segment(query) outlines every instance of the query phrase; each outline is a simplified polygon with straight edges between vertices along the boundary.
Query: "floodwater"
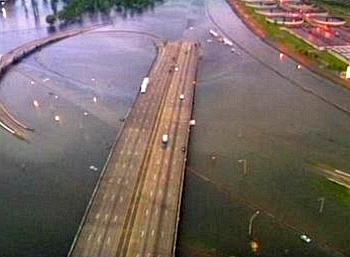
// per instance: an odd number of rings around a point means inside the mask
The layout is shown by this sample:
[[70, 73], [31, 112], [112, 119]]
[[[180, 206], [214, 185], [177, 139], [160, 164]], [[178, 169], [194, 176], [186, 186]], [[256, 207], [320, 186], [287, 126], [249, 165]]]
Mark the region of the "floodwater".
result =
[[[263, 254], [270, 256], [337, 256], [336, 250], [348, 255], [350, 251], [349, 210], [332, 195], [319, 189], [321, 177], [311, 172], [307, 165], [311, 162], [322, 163], [346, 171], [350, 170], [349, 155], [349, 116], [350, 104], [348, 92], [303, 68], [296, 69], [297, 64], [286, 56], [280, 59], [279, 52], [265, 45], [250, 32], [223, 1], [175, 0], [165, 2], [148, 11], [125, 18], [115, 13], [111, 24], [103, 29], [65, 40], [45, 48], [29, 57], [12, 69], [1, 82], [0, 99], [21, 121], [36, 129], [29, 143], [21, 141], [0, 130], [1, 217], [0, 230], [0, 256], [63, 256], [67, 253], [100, 171], [125, 117], [137, 94], [141, 80], [147, 73], [156, 55], [155, 41], [186, 38], [200, 41], [202, 48], [202, 59], [199, 64], [198, 81], [193, 115], [197, 122], [191, 134], [177, 256], [227, 255], [246, 256], [250, 254], [248, 231], [249, 220], [256, 211], [260, 210], [253, 223], [252, 235], [259, 243]], [[18, 30], [4, 30], [6, 41], [1, 36], [1, 52], [19, 45], [15, 40]], [[234, 44], [234, 51], [210, 37], [208, 29], [213, 29], [231, 39]], [[47, 33], [46, 27], [29, 27], [25, 41]], [[298, 238], [301, 233], [308, 233], [313, 240], [311, 244], [304, 243]], [[325, 197], [324, 213], [319, 213], [319, 197]], [[38, 109], [32, 104], [35, 99], [41, 104]], [[54, 115], [60, 115], [60, 122], [54, 122]], [[207, 179], [203, 179], [194, 174], [200, 174]], [[98, 171], [89, 168], [92, 164]]]

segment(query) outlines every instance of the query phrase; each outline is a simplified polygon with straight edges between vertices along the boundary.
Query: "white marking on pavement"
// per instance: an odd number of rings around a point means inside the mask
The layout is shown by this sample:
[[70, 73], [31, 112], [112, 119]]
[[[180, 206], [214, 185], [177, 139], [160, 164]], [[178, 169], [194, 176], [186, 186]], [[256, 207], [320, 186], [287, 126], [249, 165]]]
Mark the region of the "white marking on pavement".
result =
[[151, 190], [150, 193], [150, 197], [154, 196], [153, 195], [153, 190]]
[[110, 237], [108, 237], [107, 242], [107, 244], [110, 244]]
[[156, 235], [155, 234], [155, 230], [153, 229], [151, 233], [152, 236]]
[[124, 163], [122, 167], [125, 168], [126, 167], [126, 163]]
[[114, 193], [110, 199], [110, 201], [114, 201], [115, 200], [115, 196], [116, 196]]
[[110, 183], [112, 183], [113, 179], [114, 178], [111, 178], [107, 181]]
[[101, 239], [101, 235], [99, 235], [97, 240], [99, 243]]
[[118, 218], [118, 215], [115, 215], [113, 220], [114, 224], [117, 220]]
[[154, 174], [153, 177], [154, 180], [156, 180], [157, 174]]
[[91, 233], [88, 237], [88, 241], [90, 241], [92, 237]]
[[119, 201], [122, 202], [123, 202], [124, 199], [123, 196], [121, 196]]
[[159, 195], [162, 195], [163, 192], [161, 188], [159, 191]]
[[121, 178], [119, 178], [118, 177], [117, 184], [120, 184], [121, 180]]
[[155, 213], [156, 214], [157, 214], [159, 210], [158, 209], [157, 207]]
[[98, 212], [95, 217], [97, 219], [99, 219], [100, 215]]
[[169, 215], [168, 214], [168, 210], [165, 210], [165, 216]]
[[109, 214], [105, 214], [105, 219], [104, 217], [105, 221], [107, 221]]
[[127, 154], [130, 155], [132, 155], [130, 154], [132, 153], [130, 149]]
[[146, 231], [142, 230], [141, 235], [141, 237], [144, 237], [145, 232]]
[[150, 210], [146, 209], [145, 216], [148, 216], [149, 211]]

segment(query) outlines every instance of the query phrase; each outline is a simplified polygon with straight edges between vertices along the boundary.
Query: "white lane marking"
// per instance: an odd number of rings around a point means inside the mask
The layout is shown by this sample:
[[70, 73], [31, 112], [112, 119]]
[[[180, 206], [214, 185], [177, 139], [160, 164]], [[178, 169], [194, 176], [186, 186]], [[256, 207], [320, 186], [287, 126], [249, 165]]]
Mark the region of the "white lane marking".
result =
[[92, 235], [91, 233], [88, 237], [88, 241], [90, 241], [92, 237]]
[[149, 253], [148, 251], [147, 257], [150, 257], [151, 255], [150, 251]]
[[153, 195], [153, 190], [150, 190], [150, 197], [154, 196]]
[[145, 132], [145, 128], [142, 128], [142, 132]]
[[155, 213], [156, 214], [157, 214], [159, 210], [158, 209], [157, 207]]
[[130, 149], [127, 154], [130, 155], [132, 155], [130, 154], [132, 153]]
[[155, 230], [153, 229], [151, 233], [152, 236], [156, 235], [155, 234]]
[[105, 221], [107, 221], [109, 214], [105, 214], [105, 219], [104, 217]]
[[156, 180], [157, 174], [154, 174], [153, 177], [154, 180]]
[[140, 256], [139, 252], [136, 256], [136, 257], [140, 257]]
[[101, 240], [101, 235], [99, 235], [97, 241], [100, 242]]
[[114, 201], [115, 200], [115, 196], [116, 196], [114, 193], [110, 199], [110, 201]]
[[141, 235], [141, 237], [144, 237], [145, 232], [146, 231], [142, 230]]
[[124, 199], [123, 196], [121, 196], [119, 202], [123, 202]]
[[107, 181], [110, 183], [112, 183], [113, 179], [114, 178], [111, 178]]
[[134, 154], [136, 156], [138, 156], [138, 152], [136, 150]]
[[124, 163], [122, 167], [125, 168], [126, 167], [126, 163]]
[[165, 216], [169, 215], [168, 214], [168, 210], [165, 210]]
[[113, 220], [114, 224], [117, 220], [118, 218], [118, 215], [115, 215]]
[[163, 192], [161, 188], [159, 191], [159, 195], [162, 195]]
[[121, 182], [121, 178], [118, 178], [117, 183], [118, 184], [122, 183]]
[[108, 237], [107, 242], [107, 244], [110, 244], [110, 237]]
[[97, 219], [99, 219], [100, 215], [98, 212], [95, 217]]
[[158, 159], [156, 163], [158, 166], [160, 164], [160, 160]]
[[149, 212], [148, 208], [147, 210], [146, 208], [145, 216], [148, 216]]
[[122, 149], [120, 152], [120, 155], [123, 155], [124, 151]]

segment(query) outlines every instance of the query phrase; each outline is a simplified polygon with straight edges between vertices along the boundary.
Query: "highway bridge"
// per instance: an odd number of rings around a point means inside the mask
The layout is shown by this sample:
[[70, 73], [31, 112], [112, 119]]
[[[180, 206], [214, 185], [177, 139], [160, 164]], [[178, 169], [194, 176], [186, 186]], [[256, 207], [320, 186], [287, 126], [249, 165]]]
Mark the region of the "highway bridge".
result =
[[[68, 255], [72, 256], [170, 256], [174, 255], [187, 150], [189, 132], [193, 101], [198, 55], [198, 46], [195, 42], [176, 41], [164, 43], [158, 46], [158, 56], [149, 75], [149, 83], [145, 93], [139, 94], [112, 149], [96, 186]], [[168, 135], [168, 143], [162, 143], [162, 135]]]

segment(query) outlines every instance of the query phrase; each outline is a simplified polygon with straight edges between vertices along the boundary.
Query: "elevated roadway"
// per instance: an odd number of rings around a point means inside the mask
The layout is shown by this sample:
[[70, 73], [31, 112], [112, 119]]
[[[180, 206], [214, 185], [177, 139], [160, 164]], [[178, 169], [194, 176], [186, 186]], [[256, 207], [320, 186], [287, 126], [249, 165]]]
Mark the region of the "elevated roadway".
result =
[[[180, 206], [189, 130], [189, 123], [191, 116], [198, 54], [197, 43], [176, 41], [160, 45], [157, 59], [149, 75], [150, 81], [145, 94], [140, 94], [136, 100], [128, 116], [123, 129], [111, 151], [110, 155], [99, 179], [68, 256], [170, 256], [174, 254]], [[167, 144], [162, 144], [162, 137], [165, 133], [170, 137]], [[180, 94], [185, 97], [180, 100]]]

